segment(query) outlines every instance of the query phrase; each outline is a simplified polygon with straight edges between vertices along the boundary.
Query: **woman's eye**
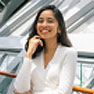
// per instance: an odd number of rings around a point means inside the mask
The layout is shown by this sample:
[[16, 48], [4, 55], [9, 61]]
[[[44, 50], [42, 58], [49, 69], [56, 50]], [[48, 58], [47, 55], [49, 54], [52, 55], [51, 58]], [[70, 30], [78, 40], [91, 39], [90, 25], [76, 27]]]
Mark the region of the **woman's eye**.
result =
[[43, 21], [44, 20], [40, 19], [39, 18], [38, 23], [43, 23]]
[[48, 19], [48, 23], [54, 23], [54, 20], [50, 18]]
[[[46, 22], [49, 23], [54, 23], [54, 20], [52, 19], [47, 19]], [[42, 19], [40, 19], [39, 18], [38, 23], [42, 23], [46, 21]]]
[[48, 20], [49, 23], [53, 23], [55, 21], [52, 20]]

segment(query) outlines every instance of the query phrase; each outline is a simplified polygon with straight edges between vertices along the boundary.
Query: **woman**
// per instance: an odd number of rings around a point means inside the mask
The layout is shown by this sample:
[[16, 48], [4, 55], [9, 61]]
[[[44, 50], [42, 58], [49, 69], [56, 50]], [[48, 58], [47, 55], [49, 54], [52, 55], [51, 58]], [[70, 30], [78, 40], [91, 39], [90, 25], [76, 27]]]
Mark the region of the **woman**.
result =
[[26, 56], [25, 56], [23, 65], [17, 77], [14, 85], [15, 89], [15, 94], [70, 94], [72, 90], [73, 83], [75, 75], [76, 66], [77, 58], [77, 53], [72, 46], [71, 43], [68, 38], [66, 32], [64, 20], [60, 11], [53, 5], [49, 5], [40, 9], [30, 30], [30, 32], [28, 40], [26, 44]]

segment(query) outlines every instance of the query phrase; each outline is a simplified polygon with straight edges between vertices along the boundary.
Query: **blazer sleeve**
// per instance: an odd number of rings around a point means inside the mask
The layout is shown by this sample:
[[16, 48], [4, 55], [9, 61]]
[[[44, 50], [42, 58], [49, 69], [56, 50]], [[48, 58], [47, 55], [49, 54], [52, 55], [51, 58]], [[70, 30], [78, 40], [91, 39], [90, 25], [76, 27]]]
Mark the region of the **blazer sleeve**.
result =
[[57, 89], [53, 90], [46, 91], [38, 93], [39, 94], [71, 94], [74, 80], [75, 76], [76, 67], [77, 59], [77, 52], [73, 49], [72, 49], [68, 51], [65, 57], [65, 60], [61, 62], [65, 62], [64, 63], [62, 67], [62, 71], [61, 69], [59, 84]]
[[31, 71], [30, 73], [32, 60], [29, 59], [25, 57], [24, 60], [23, 64], [18, 74], [14, 84], [14, 87], [19, 93], [23, 93], [30, 90], [31, 86], [30, 85], [30, 77], [31, 79], [30, 75]]

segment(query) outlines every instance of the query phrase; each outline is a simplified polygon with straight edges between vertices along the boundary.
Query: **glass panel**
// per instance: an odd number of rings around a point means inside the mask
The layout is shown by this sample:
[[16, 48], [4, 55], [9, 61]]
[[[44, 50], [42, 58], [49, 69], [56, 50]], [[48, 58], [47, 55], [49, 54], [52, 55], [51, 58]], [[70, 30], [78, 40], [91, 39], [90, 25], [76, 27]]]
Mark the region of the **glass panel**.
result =
[[8, 72], [9, 71], [8, 66], [15, 57], [16, 56], [13, 56], [7, 55], [5, 59], [4, 58], [3, 62], [0, 67], [0, 71], [3, 71]]
[[[2, 64], [1, 68], [4, 72], [7, 71], [8, 72], [17, 74], [17, 73], [19, 70], [23, 62], [23, 58], [21, 57], [17, 57], [16, 59], [14, 55], [13, 57], [11, 56], [6, 55], [8, 56], [5, 58], [3, 63]], [[0, 76], [0, 93], [3, 94], [14, 94], [13, 91], [14, 90], [13, 85], [13, 81], [16, 79], [13, 78], [1, 75]], [[10, 70], [10, 68], [11, 68], [11, 69]]]
[[94, 77], [93, 78], [94, 74], [94, 63], [90, 64], [91, 63], [86, 63], [80, 62], [78, 63], [77, 64], [76, 76], [75, 81], [75, 85], [85, 87], [92, 88], [94, 85], [93, 83], [92, 87], [89, 87], [91, 83], [89, 82], [92, 81]]

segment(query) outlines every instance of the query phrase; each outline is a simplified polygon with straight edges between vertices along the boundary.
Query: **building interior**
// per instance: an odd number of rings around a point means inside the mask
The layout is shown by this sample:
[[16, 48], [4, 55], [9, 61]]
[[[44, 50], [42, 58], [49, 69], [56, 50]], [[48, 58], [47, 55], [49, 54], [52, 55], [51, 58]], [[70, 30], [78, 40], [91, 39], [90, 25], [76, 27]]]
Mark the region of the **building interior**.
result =
[[[17, 74], [23, 63], [23, 58], [25, 55], [25, 48], [24, 46], [27, 40], [28, 34], [29, 34], [29, 30], [36, 16], [36, 14], [40, 8], [46, 5], [54, 5], [59, 8], [64, 18], [68, 35], [73, 45], [77, 51], [78, 54], [77, 61], [76, 77], [75, 78], [74, 85], [77, 86], [87, 88], [93, 90], [94, 88], [94, 42], [93, 44], [94, 38], [94, 0], [0, 0], [0, 72], [1, 72]], [[14, 94], [13, 91], [13, 84], [15, 80], [16, 79], [8, 76], [1, 75], [1, 73], [0, 74], [0, 94]], [[73, 91], [72, 94], [89, 94], [87, 93]]]

